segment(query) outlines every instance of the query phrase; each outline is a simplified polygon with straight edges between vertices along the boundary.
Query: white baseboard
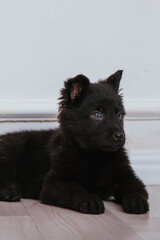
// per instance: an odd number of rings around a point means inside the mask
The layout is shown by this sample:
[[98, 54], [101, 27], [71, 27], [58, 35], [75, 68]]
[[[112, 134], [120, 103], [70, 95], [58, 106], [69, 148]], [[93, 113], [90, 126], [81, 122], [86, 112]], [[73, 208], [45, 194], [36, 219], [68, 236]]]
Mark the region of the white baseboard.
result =
[[27, 99], [17, 100], [13, 99], [15, 100], [0, 100], [0, 118], [17, 118], [17, 119], [21, 118], [25, 119], [26, 118], [49, 118], [47, 119], [53, 118], [57, 115], [58, 111], [58, 101], [55, 99], [47, 99], [43, 100], [37, 99]]
[[133, 150], [129, 152], [129, 153], [131, 164], [137, 175], [138, 176], [143, 180], [145, 184], [150, 185], [160, 185], [160, 150]]
[[159, 99], [155, 99], [151, 98], [153, 99], [124, 99], [124, 104], [126, 109], [127, 117], [126, 115], [126, 120], [134, 120], [132, 121], [141, 120], [146, 120], [144, 121], [153, 120], [160, 120], [160, 97]]
[[[43, 100], [39, 99], [29, 99], [15, 100], [8, 99], [0, 100], [0, 118], [25, 118], [29, 117], [38, 118], [42, 117], [52, 118], [56, 116], [58, 112], [58, 100], [53, 98], [54, 99], [47, 99]], [[127, 114], [126, 116], [126, 120], [160, 120], [160, 99], [124, 99], [125, 106]]]

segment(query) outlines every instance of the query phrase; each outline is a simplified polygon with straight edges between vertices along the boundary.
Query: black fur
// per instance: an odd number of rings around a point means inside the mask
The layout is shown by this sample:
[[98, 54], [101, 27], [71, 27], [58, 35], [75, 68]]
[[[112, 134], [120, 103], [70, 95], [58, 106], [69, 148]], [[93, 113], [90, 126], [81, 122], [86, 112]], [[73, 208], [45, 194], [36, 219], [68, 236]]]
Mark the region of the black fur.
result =
[[123, 128], [123, 119], [125, 112], [122, 101], [122, 97], [119, 93], [119, 83], [123, 72], [119, 70], [108, 78], [97, 83], [90, 83], [88, 78], [82, 75], [79, 75], [65, 82], [65, 87], [61, 90], [59, 118], [60, 127], [54, 130], [36, 131], [27, 131], [15, 133], [10, 133], [0, 136], [0, 201], [19, 201], [22, 197], [39, 199], [44, 203], [71, 209], [85, 213], [96, 214], [104, 213], [104, 205], [102, 200], [107, 200], [109, 196], [113, 196], [116, 202], [121, 204], [125, 212], [138, 214], [145, 213], [149, 210], [148, 201], [148, 194], [141, 180], [137, 178], [130, 165], [127, 154], [123, 146], [125, 142], [125, 134]]

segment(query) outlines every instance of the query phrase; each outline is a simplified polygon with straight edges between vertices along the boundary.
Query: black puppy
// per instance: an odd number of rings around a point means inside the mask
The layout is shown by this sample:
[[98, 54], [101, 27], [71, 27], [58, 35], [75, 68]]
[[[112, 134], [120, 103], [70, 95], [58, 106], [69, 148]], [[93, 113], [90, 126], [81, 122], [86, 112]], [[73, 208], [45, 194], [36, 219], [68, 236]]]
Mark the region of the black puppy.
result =
[[88, 78], [82, 75], [79, 75], [65, 82], [65, 87], [61, 90], [59, 121], [60, 125], [58, 129], [43, 131], [27, 131], [15, 133], [11, 133], [0, 136], [0, 200], [5, 201], [19, 201], [21, 197], [39, 199], [44, 203], [71, 209], [85, 213], [96, 214], [104, 213], [104, 205], [102, 200], [107, 200], [109, 196], [113, 196], [116, 202], [121, 204], [125, 212], [139, 214], [146, 213], [149, 209], [147, 200], [148, 194], [143, 183], [136, 176], [131, 167], [125, 150], [123, 146], [125, 142], [125, 134], [123, 128], [123, 120], [125, 113], [122, 101], [122, 97], [119, 93], [119, 83], [123, 72], [119, 70], [107, 79], [96, 83], [90, 83]]

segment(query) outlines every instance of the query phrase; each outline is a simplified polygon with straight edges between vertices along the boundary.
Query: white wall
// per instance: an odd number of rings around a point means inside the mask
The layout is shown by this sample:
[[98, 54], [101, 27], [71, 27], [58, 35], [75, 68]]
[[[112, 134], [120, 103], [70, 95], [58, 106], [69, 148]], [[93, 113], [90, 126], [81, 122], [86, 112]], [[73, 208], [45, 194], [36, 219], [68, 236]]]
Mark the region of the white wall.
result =
[[0, 100], [9, 99], [32, 99], [51, 100], [57, 97], [64, 80], [69, 77], [81, 73], [85, 74], [93, 81], [100, 78], [104, 78], [118, 69], [124, 69], [124, 75], [122, 85], [125, 89], [125, 96], [128, 98], [150, 98], [159, 99], [160, 79], [160, 69], [159, 65], [160, 61], [160, 13], [159, 15], [160, 4], [159, 0], [96, 0], [26, 0], [0, 0], [0, 27], [1, 31], [0, 44]]
[[[0, 0], [0, 104], [0, 113], [1, 121], [6, 122], [0, 124], [0, 132], [5, 132], [11, 130], [16, 130], [26, 128], [45, 128], [50, 127], [52, 123], [6, 123], [11, 117], [18, 119], [23, 117], [23, 121], [29, 116], [31, 120], [34, 118], [38, 119], [45, 116], [49, 119], [57, 114], [57, 99], [64, 80], [72, 76], [82, 73], [89, 77], [92, 82], [107, 77], [115, 71], [119, 69], [124, 69], [124, 73], [121, 87], [124, 88], [125, 104], [128, 112], [125, 124], [127, 135], [127, 142], [126, 146], [133, 151], [141, 151], [140, 158], [145, 157], [148, 151], [154, 152], [153, 157], [156, 161], [155, 168], [159, 167], [160, 157], [157, 157], [160, 152], [160, 79], [160, 1], [154, 0], [66, 0]], [[147, 165], [149, 170], [150, 165]]]

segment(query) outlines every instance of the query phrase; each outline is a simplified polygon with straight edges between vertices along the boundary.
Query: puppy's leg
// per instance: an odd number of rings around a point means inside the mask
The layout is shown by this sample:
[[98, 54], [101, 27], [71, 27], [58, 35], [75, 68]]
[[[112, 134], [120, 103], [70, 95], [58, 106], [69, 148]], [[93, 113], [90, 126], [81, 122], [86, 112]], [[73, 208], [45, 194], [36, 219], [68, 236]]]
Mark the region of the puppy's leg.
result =
[[55, 182], [51, 182], [47, 181], [44, 185], [41, 193], [40, 200], [44, 203], [53, 205], [65, 208], [67, 208], [84, 213], [93, 214], [99, 214], [104, 212], [104, 205], [100, 198], [94, 195], [92, 195], [88, 194], [86, 190], [81, 186], [80, 185], [73, 182], [69, 182], [57, 180], [53, 181]]
[[121, 204], [125, 212], [135, 214], [141, 214], [145, 213], [150, 210], [149, 209], [148, 198], [148, 194], [146, 190], [144, 185], [141, 180], [137, 178], [134, 172], [130, 166], [129, 165], [124, 166], [126, 165], [120, 167], [118, 173], [116, 177], [116, 182], [117, 182], [115, 186], [113, 195], [115, 196], [117, 202]]
[[20, 201], [21, 195], [16, 185], [15, 181], [16, 169], [16, 165], [14, 159], [12, 159], [7, 155], [9, 154], [0, 153], [0, 201]]

